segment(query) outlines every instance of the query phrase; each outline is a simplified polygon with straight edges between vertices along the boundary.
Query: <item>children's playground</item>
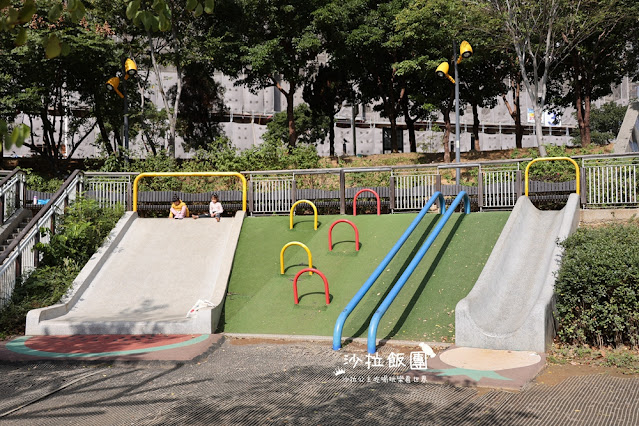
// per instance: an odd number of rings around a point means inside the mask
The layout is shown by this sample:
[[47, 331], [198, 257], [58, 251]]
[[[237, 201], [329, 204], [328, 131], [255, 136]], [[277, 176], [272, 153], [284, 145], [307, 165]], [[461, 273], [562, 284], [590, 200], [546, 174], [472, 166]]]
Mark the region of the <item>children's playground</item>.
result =
[[[354, 227], [343, 221], [343, 216], [318, 216], [319, 228], [314, 231], [313, 216], [294, 216], [294, 229], [289, 229], [289, 217], [249, 217], [244, 220], [231, 275], [224, 309], [219, 327], [221, 331], [238, 333], [331, 336], [338, 316], [387, 255], [418, 214], [412, 213], [388, 215], [359, 215], [346, 218], [357, 228], [359, 235], [359, 251], [356, 246]], [[467, 295], [480, 273], [508, 217], [510, 212], [494, 212], [485, 214], [452, 214], [386, 314], [378, 330], [378, 337], [426, 341], [452, 341], [454, 337], [454, 311], [456, 303]], [[372, 315], [396, 283], [441, 217], [433, 212], [425, 215], [353, 311], [344, 326], [343, 337], [365, 337]], [[313, 267], [324, 274], [328, 283], [330, 304], [326, 304], [324, 283], [319, 274], [302, 273], [297, 280], [299, 304], [295, 304], [293, 286], [297, 273], [309, 266], [309, 252]], [[305, 245], [291, 245], [284, 252], [284, 274], [281, 273], [280, 252], [289, 242], [298, 242]], [[332, 251], [329, 245], [329, 231], [334, 223], [332, 234]]]
[[133, 211], [124, 215], [103, 247], [92, 258], [75, 281], [72, 290], [59, 304], [28, 312], [26, 335], [67, 335], [212, 334], [218, 332], [253, 335], [332, 337], [332, 350], [338, 350], [355, 338], [366, 338], [368, 353], [375, 354], [380, 340], [449, 343], [477, 348], [543, 352], [552, 338], [553, 283], [560, 253], [557, 243], [576, 229], [579, 215], [578, 194], [573, 194], [561, 211], [540, 211], [525, 197], [520, 197], [513, 211], [471, 212], [469, 196], [463, 191], [447, 202], [439, 191], [426, 198], [419, 212], [380, 215], [378, 194], [370, 188], [356, 193], [353, 205], [361, 193], [377, 199], [377, 211], [356, 215], [320, 215], [312, 200], [296, 200], [286, 216], [246, 216], [246, 181], [240, 173], [202, 172], [191, 175], [237, 177], [243, 184], [243, 210], [219, 222], [137, 217], [137, 187], [140, 179], [183, 174], [143, 173], [136, 178], [133, 187]]

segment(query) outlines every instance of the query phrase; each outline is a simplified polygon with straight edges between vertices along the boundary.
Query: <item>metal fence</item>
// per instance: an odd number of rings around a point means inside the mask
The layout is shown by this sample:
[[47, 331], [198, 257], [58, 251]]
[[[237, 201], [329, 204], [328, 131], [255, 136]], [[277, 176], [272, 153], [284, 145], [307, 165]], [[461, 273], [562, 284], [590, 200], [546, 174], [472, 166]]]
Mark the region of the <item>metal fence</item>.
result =
[[482, 207], [488, 209], [498, 209], [513, 208], [522, 191], [521, 161], [515, 163], [496, 164], [483, 168], [480, 174], [480, 179], [482, 187]]
[[[325, 208], [336, 209], [342, 214], [352, 211], [352, 197], [358, 190], [366, 188], [373, 189], [380, 195], [382, 207], [389, 212], [419, 210], [425, 201], [437, 190], [448, 196], [453, 196], [463, 189], [470, 195], [473, 204], [478, 210], [511, 209], [523, 192], [523, 166], [531, 158], [474, 163], [450, 164], [436, 164], [366, 168], [346, 168], [270, 171], [244, 171], [248, 181], [248, 214], [287, 214], [293, 203], [300, 199], [308, 199]], [[639, 156], [632, 154], [573, 157], [582, 161], [582, 208], [600, 208], [608, 206], [635, 206], [639, 203], [637, 199], [637, 167], [639, 163]], [[104, 206], [122, 202], [130, 209], [131, 182], [136, 174], [87, 173], [85, 177], [86, 196], [98, 199]], [[556, 201], [567, 199], [568, 193], [575, 190], [575, 182], [538, 182], [530, 180], [530, 197], [533, 202]], [[163, 195], [159, 193], [149, 195], [157, 203], [150, 207], [157, 209], [170, 202], [170, 190]], [[463, 169], [461, 185], [452, 184], [455, 167]], [[362, 207], [366, 208], [375, 202], [368, 194], [363, 194]], [[223, 201], [238, 209], [240, 200], [228, 199]], [[366, 187], [363, 182], [376, 183]]]
[[295, 187], [295, 181], [293, 175], [266, 176], [252, 175], [249, 181], [249, 191], [250, 197], [249, 202], [252, 208], [252, 212], [256, 214], [273, 213], [288, 213], [293, 203], [293, 195]]
[[84, 175], [84, 188], [86, 197], [94, 199], [98, 201], [100, 207], [108, 207], [120, 204], [124, 206], [127, 210], [131, 210], [131, 201], [132, 183], [137, 173], [106, 173], [86, 172]]
[[41, 236], [40, 228], [44, 228], [55, 231], [55, 219], [57, 215], [63, 214], [65, 207], [81, 193], [83, 177], [81, 172], [75, 171], [44, 207], [40, 210], [0, 256], [0, 307], [4, 306], [10, 299], [16, 284], [16, 280], [20, 277], [27, 277], [38, 265], [40, 254], [35, 248], [38, 242], [48, 243], [49, 239], [48, 235]]
[[[330, 169], [242, 172], [248, 179], [248, 209], [251, 214], [275, 214], [288, 213], [294, 202], [300, 199], [311, 199], [320, 207], [336, 209], [343, 215], [352, 210], [352, 198], [361, 189], [371, 189], [379, 194], [382, 206], [390, 211], [419, 210], [435, 191], [440, 191], [446, 196], [454, 196], [461, 190], [465, 190], [479, 209], [511, 209], [523, 191], [522, 164], [532, 159], [519, 159], [456, 165], [438, 164], [368, 168], [338, 168]], [[38, 265], [39, 253], [33, 248], [41, 238], [39, 228], [55, 229], [55, 216], [62, 214], [65, 206], [79, 194], [95, 199], [104, 207], [122, 204], [131, 209], [132, 183], [136, 173], [84, 173], [76, 171], [21, 232], [0, 256], [0, 308], [11, 296], [17, 277], [26, 275]], [[639, 207], [637, 173], [639, 155], [635, 154], [572, 157], [581, 159], [582, 208], [619, 207]], [[0, 183], [0, 195], [2, 223], [26, 203], [25, 174], [17, 170], [7, 174]], [[143, 207], [154, 209], [168, 208], [172, 193], [178, 192], [187, 203], [192, 202], [198, 209], [211, 196], [207, 193], [195, 194], [176, 191], [148, 191], [140, 193]], [[561, 201], [576, 189], [575, 181], [563, 182], [537, 182], [530, 180], [531, 200]], [[226, 209], [230, 211], [241, 208], [241, 191], [230, 190], [218, 192], [224, 195]], [[365, 208], [373, 206], [376, 202], [370, 193], [365, 193], [357, 203]], [[457, 167], [464, 169], [462, 185], [452, 184], [452, 172]], [[375, 183], [364, 187], [364, 182]]]
[[4, 225], [7, 220], [19, 209], [25, 205], [25, 173], [16, 169], [0, 181], [0, 202], [1, 206], [0, 213], [0, 225]]
[[637, 168], [639, 161], [639, 157], [620, 157], [603, 161], [600, 159], [584, 159], [582, 162], [583, 181], [585, 185], [586, 204], [595, 207], [632, 206], [637, 204]]
[[431, 168], [422, 172], [418, 170], [409, 172], [404, 170], [393, 170], [392, 176], [394, 180], [391, 184], [394, 188], [394, 210], [420, 210], [436, 191], [441, 189], [441, 175], [438, 174], [436, 168]]

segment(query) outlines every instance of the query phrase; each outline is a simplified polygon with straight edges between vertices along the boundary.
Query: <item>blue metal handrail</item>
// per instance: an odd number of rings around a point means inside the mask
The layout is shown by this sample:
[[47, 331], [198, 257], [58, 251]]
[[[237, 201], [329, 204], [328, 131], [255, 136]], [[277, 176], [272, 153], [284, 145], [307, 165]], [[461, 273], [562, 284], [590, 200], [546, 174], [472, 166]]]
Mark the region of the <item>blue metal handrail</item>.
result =
[[333, 349], [337, 350], [341, 348], [341, 339], [344, 324], [347, 318], [364, 296], [370, 289], [374, 283], [394, 257], [429, 210], [436, 201], [439, 201], [440, 211], [442, 215], [445, 211], [445, 200], [441, 192], [437, 191], [433, 195], [419, 213], [383, 260], [340, 314], [335, 325], [333, 337]]
[[435, 227], [396, 283], [377, 310], [371, 320], [368, 331], [368, 343], [367, 347], [370, 354], [376, 353], [376, 338], [378, 326], [381, 319], [413, 272], [445, 225], [448, 220], [459, 204], [464, 200], [464, 206], [466, 215], [470, 213], [470, 200], [466, 192], [462, 191], [457, 196], [453, 202], [436, 224]]

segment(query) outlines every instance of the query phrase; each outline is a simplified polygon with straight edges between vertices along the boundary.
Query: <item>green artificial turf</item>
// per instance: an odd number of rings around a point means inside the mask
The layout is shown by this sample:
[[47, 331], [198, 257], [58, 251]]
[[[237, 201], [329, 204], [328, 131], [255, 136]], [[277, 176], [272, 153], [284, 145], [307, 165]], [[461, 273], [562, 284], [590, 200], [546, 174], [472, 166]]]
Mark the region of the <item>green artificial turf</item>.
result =
[[[295, 229], [289, 230], [289, 217], [249, 217], [245, 219], [236, 252], [220, 328], [226, 332], [266, 334], [331, 335], [338, 315], [372, 273], [413, 220], [417, 214], [392, 214], [394, 215], [319, 216], [320, 228], [314, 231], [312, 216], [295, 216]], [[454, 336], [454, 309], [457, 302], [467, 295], [478, 277], [507, 219], [510, 212], [489, 212], [491, 213], [453, 214], [446, 225], [380, 322], [377, 337], [450, 342]], [[428, 213], [346, 322], [343, 337], [365, 337], [370, 318], [392, 286], [399, 278], [442, 215]], [[285, 274], [281, 276], [279, 259], [282, 246], [291, 241], [301, 242], [311, 250], [313, 266], [325, 274], [330, 287], [331, 303], [326, 306], [323, 281], [319, 276], [304, 274], [298, 280], [300, 304], [294, 305], [293, 282], [295, 274], [309, 263], [303, 247], [289, 246], [284, 255]], [[359, 252], [355, 251], [354, 232], [348, 224], [338, 223], [333, 230], [334, 250], [328, 251], [328, 229], [336, 219], [349, 219], [359, 228], [361, 248]]]

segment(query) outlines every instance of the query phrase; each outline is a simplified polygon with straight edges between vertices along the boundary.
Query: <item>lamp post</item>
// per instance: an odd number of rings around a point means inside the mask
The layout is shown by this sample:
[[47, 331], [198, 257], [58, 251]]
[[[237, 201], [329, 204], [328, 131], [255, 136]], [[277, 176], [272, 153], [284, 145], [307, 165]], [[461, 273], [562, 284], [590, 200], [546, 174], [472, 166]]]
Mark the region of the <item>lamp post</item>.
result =
[[[460, 164], [460, 123], [459, 90], [459, 85], [458, 64], [461, 63], [462, 59], [471, 57], [473, 53], [471, 45], [466, 41], [462, 41], [459, 50], [459, 57], [454, 63], [454, 78], [449, 75], [449, 66], [448, 62], [443, 62], [437, 67], [436, 72], [437, 75], [442, 78], [446, 78], [454, 84], [455, 84], [455, 114], [456, 118], [455, 129], [455, 162]], [[460, 168], [456, 167], [456, 184], [460, 185]], [[453, 58], [456, 54], [456, 45], [453, 39]]]
[[[126, 88], [126, 81], [137, 74], [137, 66], [134, 60], [130, 58], [126, 58], [123, 63], [124, 75], [124, 79], [121, 80], [118, 76], [110, 78], [106, 83], [106, 88], [111, 91], [115, 91], [115, 93], [123, 99], [124, 103], [123, 107], [124, 125], [124, 148], [127, 152], [129, 148], [128, 104]], [[118, 89], [121, 83], [122, 85], [122, 92]]]

